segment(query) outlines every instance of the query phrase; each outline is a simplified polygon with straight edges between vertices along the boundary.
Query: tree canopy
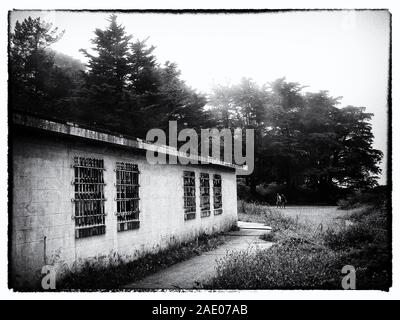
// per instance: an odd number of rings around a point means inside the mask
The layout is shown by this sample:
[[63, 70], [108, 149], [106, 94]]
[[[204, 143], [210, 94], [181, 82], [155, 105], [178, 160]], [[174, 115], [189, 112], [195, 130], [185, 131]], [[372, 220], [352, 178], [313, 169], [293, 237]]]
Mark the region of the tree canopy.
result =
[[44, 22], [40, 18], [32, 19], [30, 16], [21, 23], [17, 20], [14, 31], [10, 38], [11, 45], [10, 56], [10, 75], [11, 93], [13, 98], [12, 103], [15, 108], [25, 110], [29, 108], [33, 111], [39, 108], [45, 108], [48, 102], [52, 101], [60, 84], [51, 80], [54, 70], [54, 58], [52, 53], [48, 51], [49, 46], [59, 40], [62, 36], [63, 32], [59, 33], [57, 28], [53, 29], [52, 24]]
[[301, 189], [330, 201], [334, 198], [340, 188], [365, 188], [376, 184], [382, 153], [372, 147], [374, 139], [370, 122], [372, 114], [366, 112], [365, 108], [352, 106], [340, 107], [340, 98], [330, 96], [328, 91], [304, 92], [305, 87], [297, 83], [287, 81], [283, 78], [261, 85], [245, 77], [237, 84], [228, 86], [216, 85], [208, 97], [191, 88], [183, 81], [177, 64], [172, 62], [159, 63], [155, 54], [155, 47], [147, 44], [148, 39], [138, 39], [127, 33], [124, 27], [119, 24], [115, 15], [110, 15], [106, 29], [96, 29], [91, 43], [94, 47], [81, 50], [87, 60], [86, 66], [78, 60], [52, 50], [51, 45], [59, 40], [64, 33], [38, 18], [28, 18], [16, 23], [14, 30], [10, 35], [10, 104], [12, 109], [71, 121], [142, 138], [150, 128], [167, 129], [169, 120], [177, 120], [178, 130], [184, 128], [255, 129], [255, 172], [245, 180], [253, 193], [259, 185], [277, 184], [294, 191]]
[[249, 79], [243, 79], [240, 84], [227, 87], [216, 86], [210, 99], [212, 113], [218, 122], [227, 127], [255, 128], [255, 172], [247, 181], [254, 193], [258, 184], [276, 183], [285, 186], [288, 192], [294, 193], [301, 189], [312, 193], [320, 199], [326, 202], [332, 201], [340, 188], [364, 188], [374, 186], [380, 171], [379, 164], [383, 153], [372, 147], [373, 137], [370, 121], [372, 114], [365, 112], [365, 108], [350, 106], [342, 108], [338, 107], [340, 98], [331, 97], [326, 90], [315, 93], [303, 92], [304, 87], [297, 83], [288, 82], [283, 78], [261, 87], [256, 85]]

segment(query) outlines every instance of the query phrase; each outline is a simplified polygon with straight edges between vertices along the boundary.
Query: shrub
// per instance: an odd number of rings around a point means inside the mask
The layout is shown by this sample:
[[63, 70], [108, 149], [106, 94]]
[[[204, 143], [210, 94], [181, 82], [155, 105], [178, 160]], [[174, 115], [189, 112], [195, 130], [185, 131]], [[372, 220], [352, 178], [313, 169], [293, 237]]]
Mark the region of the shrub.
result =
[[375, 237], [374, 230], [369, 226], [365, 224], [358, 224], [343, 228], [339, 232], [328, 229], [326, 232], [324, 237], [326, 245], [336, 250], [345, 250], [346, 248], [362, 246], [366, 245], [369, 243], [373, 242]]
[[334, 250], [341, 251], [341, 257], [337, 262], [337, 267], [345, 265], [353, 265], [356, 269], [357, 289], [376, 289], [387, 290], [391, 284], [391, 262], [390, 245], [388, 232], [389, 228], [387, 220], [387, 212], [385, 206], [381, 204], [381, 206], [372, 205], [359, 208], [348, 215], [348, 218], [355, 223], [348, 227], [335, 232], [327, 232], [325, 235], [325, 242], [328, 247]]
[[338, 203], [339, 208], [344, 210], [353, 209], [358, 207], [367, 205], [371, 205], [375, 207], [381, 207], [387, 205], [388, 195], [387, 188], [384, 186], [380, 186], [373, 189], [366, 191], [356, 190], [344, 199], [339, 200]]
[[260, 236], [259, 238], [262, 240], [270, 242], [276, 241], [276, 236], [275, 232], [272, 231], [272, 232], [265, 233]]
[[372, 206], [368, 206], [359, 208], [351, 213], [347, 217], [352, 223], [351, 225], [334, 231], [329, 228], [325, 234], [324, 238], [326, 245], [334, 249], [341, 249], [345, 250], [347, 248], [367, 246], [372, 243], [381, 243], [386, 245], [388, 241], [388, 232], [387, 213], [385, 209]]
[[345, 251], [341, 251], [341, 255], [336, 262], [336, 268], [339, 269], [346, 265], [351, 265], [355, 267], [356, 271], [356, 289], [372, 289], [387, 290], [391, 285], [391, 257], [390, 252], [384, 244], [372, 243], [360, 248], [349, 248]]

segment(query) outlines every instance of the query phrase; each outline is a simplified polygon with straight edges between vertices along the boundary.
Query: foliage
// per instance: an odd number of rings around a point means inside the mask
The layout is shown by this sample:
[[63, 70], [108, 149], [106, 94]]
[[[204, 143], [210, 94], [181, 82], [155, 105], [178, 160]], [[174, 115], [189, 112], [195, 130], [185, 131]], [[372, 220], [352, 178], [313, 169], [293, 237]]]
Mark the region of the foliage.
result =
[[[49, 118], [56, 118], [94, 127], [99, 130], [112, 131], [145, 139], [147, 131], [153, 128], [168, 129], [168, 121], [177, 120], [179, 129], [184, 127], [199, 128], [211, 125], [209, 114], [203, 109], [206, 103], [205, 97], [189, 87], [180, 78], [180, 71], [175, 63], [167, 62], [161, 67], [153, 53], [155, 46], [148, 47], [145, 40], [134, 39], [132, 35], [127, 34], [124, 27], [118, 24], [116, 15], [110, 15], [109, 24], [105, 29], [96, 29], [92, 40], [93, 48], [81, 50], [88, 60], [86, 66], [62, 54], [50, 49], [51, 44], [57, 41], [62, 34], [56, 35], [57, 29], [52, 30], [50, 25], [37, 19], [27, 18], [22, 23], [17, 22], [11, 38], [11, 55], [12, 75], [10, 83], [12, 99], [10, 101], [12, 108], [37, 114]], [[35, 37], [39, 40], [35, 42], [30, 40]], [[34, 61], [28, 65], [25, 60]]]
[[281, 190], [291, 203], [335, 203], [346, 191], [368, 188], [376, 184], [382, 153], [372, 147], [373, 139], [370, 122], [372, 114], [365, 112], [365, 108], [352, 106], [339, 107], [340, 98], [330, 96], [326, 90], [315, 93], [304, 92], [304, 86], [294, 82], [289, 82], [282, 78], [261, 86], [248, 78], [243, 78], [238, 84], [227, 86], [217, 85], [208, 97], [195, 91], [182, 80], [177, 64], [168, 61], [161, 65], [157, 60], [154, 47], [126, 32], [125, 28], [118, 23], [116, 15], [110, 15], [107, 28], [95, 30], [91, 49], [81, 49], [87, 60], [86, 66], [71, 58], [51, 50], [51, 46], [64, 34], [46, 22], [30, 17], [21, 22], [17, 22], [10, 38], [10, 104], [13, 109], [75, 122], [102, 130], [112, 131], [145, 139], [147, 131], [153, 128], [168, 129], [168, 121], [177, 120], [179, 130], [183, 128], [225, 128], [233, 131], [235, 128], [254, 129], [254, 173], [239, 183], [239, 197], [250, 200], [263, 200], [273, 204], [276, 190]]
[[95, 45], [94, 50], [96, 54], [89, 54], [87, 50], [82, 50], [89, 59], [88, 70], [85, 75], [85, 87], [79, 97], [86, 110], [81, 120], [90, 124], [129, 135], [144, 138], [149, 129], [155, 128], [168, 129], [168, 121], [177, 120], [179, 129], [186, 126], [197, 128], [202, 125], [207, 118], [204, 110], [205, 98], [198, 94], [184, 83], [180, 78], [180, 71], [175, 63], [167, 62], [162, 66], [159, 65], [153, 52], [156, 48], [152, 46], [148, 47], [145, 40], [130, 41], [134, 36], [127, 35], [123, 27], [117, 24], [117, 16], [113, 15], [109, 18], [110, 25], [104, 30], [96, 29], [95, 37], [92, 41]]
[[95, 38], [91, 39], [94, 46], [92, 49], [96, 54], [91, 54], [86, 50], [81, 50], [89, 60], [87, 65], [88, 69], [86, 76], [86, 81], [88, 86], [96, 86], [100, 87], [106, 84], [113, 93], [116, 94], [120, 93], [126, 86], [129, 73], [128, 57], [129, 53], [129, 42], [132, 37], [128, 35], [127, 36], [123, 26], [117, 24], [116, 15], [111, 15], [109, 19], [110, 24], [108, 28], [104, 30], [98, 29], [95, 30]]
[[387, 245], [388, 241], [388, 227], [389, 227], [386, 208], [382, 206], [363, 206], [358, 210], [356, 210], [346, 218], [353, 222], [347, 227], [342, 228], [333, 232], [334, 231], [328, 229], [324, 237], [325, 243], [328, 246], [334, 249], [345, 249], [348, 247], [362, 247], [377, 244]]
[[25, 111], [34, 111], [38, 108], [46, 108], [57, 96], [56, 92], [62, 85], [58, 80], [57, 70], [54, 66], [54, 55], [48, 49], [50, 45], [58, 41], [62, 37], [63, 32], [59, 33], [57, 28], [53, 29], [52, 24], [44, 22], [40, 18], [32, 19], [30, 16], [21, 23], [17, 20], [14, 31], [10, 36], [10, 43], [11, 45], [9, 58], [10, 60], [10, 81], [11, 103], [13, 108]]
[[373, 137], [369, 121], [373, 115], [365, 112], [365, 108], [352, 106], [338, 107], [340, 99], [329, 96], [327, 90], [316, 93], [303, 92], [304, 87], [297, 83], [288, 82], [283, 78], [263, 86], [258, 86], [249, 79], [244, 79], [237, 85], [215, 87], [210, 99], [211, 111], [217, 122], [229, 128], [236, 127], [255, 129], [255, 171], [247, 180], [251, 193], [256, 194], [256, 185], [273, 183], [283, 185], [290, 197], [296, 199], [299, 193], [312, 195], [314, 201], [329, 203], [334, 203], [342, 188], [362, 188], [374, 186], [376, 182], [376, 175], [381, 172], [378, 166], [383, 154], [372, 147]]
[[296, 221], [292, 218], [285, 215], [271, 207], [256, 203], [255, 202], [249, 203], [242, 201], [239, 204], [239, 213], [238, 211], [240, 221], [264, 223], [272, 228], [277, 231], [280, 230], [293, 229], [297, 228]]
[[276, 241], [276, 237], [275, 232], [271, 231], [272, 232], [268, 232], [263, 234], [259, 237], [260, 239], [265, 241], [270, 242]]
[[273, 228], [273, 232], [264, 240], [271, 241], [277, 241], [275, 245], [266, 250], [232, 252], [218, 262], [217, 275], [205, 286], [210, 289], [341, 289], [342, 269], [344, 265], [353, 265], [356, 270], [356, 289], [373, 289], [388, 290], [391, 284], [391, 262], [390, 245], [388, 236], [389, 228], [387, 221], [387, 208], [382, 203], [378, 203], [374, 206], [363, 206], [343, 217], [349, 220], [350, 224], [338, 224], [342, 227], [331, 225], [327, 230], [318, 232], [313, 231], [312, 225], [303, 223], [291, 218], [285, 217], [277, 210], [257, 204], [242, 204], [241, 215], [258, 221], [262, 220]]
[[276, 245], [268, 250], [268, 254], [260, 249], [254, 253], [250, 251], [232, 252], [220, 260], [217, 269], [217, 275], [208, 286], [209, 288], [240, 289], [302, 289], [333, 288], [333, 281], [331, 279], [336, 276], [332, 273], [328, 273], [335, 259], [335, 253], [331, 251], [321, 248], [315, 248], [309, 245], [302, 245], [290, 247], [285, 245]]
[[388, 195], [388, 190], [386, 186], [379, 186], [372, 189], [366, 190], [355, 190], [344, 199], [339, 200], [338, 203], [340, 209], [351, 209], [359, 207], [361, 205], [371, 205], [376, 206], [387, 205]]
[[345, 265], [352, 265], [357, 269], [357, 289], [376, 289], [387, 290], [391, 282], [391, 259], [389, 234], [390, 226], [388, 222], [388, 212], [386, 207], [381, 201], [374, 204], [376, 205], [362, 206], [347, 217], [353, 222], [348, 228], [343, 228], [335, 232], [327, 231], [324, 238], [325, 245], [334, 251], [341, 252], [341, 258], [337, 263], [338, 267]]

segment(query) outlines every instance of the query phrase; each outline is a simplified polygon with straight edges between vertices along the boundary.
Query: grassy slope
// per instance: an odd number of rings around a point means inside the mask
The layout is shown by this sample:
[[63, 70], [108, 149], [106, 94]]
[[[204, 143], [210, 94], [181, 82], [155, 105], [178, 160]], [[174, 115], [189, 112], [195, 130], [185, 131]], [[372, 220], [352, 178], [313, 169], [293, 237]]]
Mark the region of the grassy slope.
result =
[[344, 275], [340, 272], [344, 265], [353, 265], [356, 269], [356, 283], [357, 289], [379, 289], [386, 290], [391, 286], [390, 264], [390, 253], [388, 243], [387, 214], [384, 205], [361, 207], [354, 211], [340, 211], [333, 208], [323, 208], [319, 207], [296, 210], [295, 208], [280, 210], [256, 204], [240, 203], [239, 208], [239, 218], [248, 221], [264, 222], [274, 228], [268, 239], [277, 242], [272, 248], [265, 251], [232, 253], [219, 261], [217, 275], [206, 287], [216, 289], [274, 289], [278, 288], [293, 289], [299, 288], [320, 289], [341, 289], [341, 281]]

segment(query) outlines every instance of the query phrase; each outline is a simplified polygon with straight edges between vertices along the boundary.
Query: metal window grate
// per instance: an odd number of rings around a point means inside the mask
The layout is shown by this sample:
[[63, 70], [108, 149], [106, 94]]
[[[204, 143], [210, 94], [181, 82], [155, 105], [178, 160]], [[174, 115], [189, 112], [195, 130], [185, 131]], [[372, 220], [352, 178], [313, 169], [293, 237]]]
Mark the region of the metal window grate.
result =
[[91, 158], [79, 157], [74, 157], [74, 161], [73, 165], [75, 178], [73, 182], [75, 191], [75, 196], [73, 200], [75, 203], [75, 213], [74, 217], [75, 221], [75, 234], [76, 238], [81, 238], [104, 234], [105, 232], [105, 218], [104, 201], [106, 200], [104, 196], [104, 179], [103, 174], [104, 170], [104, 160]]
[[200, 176], [200, 199], [201, 217], [209, 217], [211, 213], [210, 208], [210, 189], [209, 174], [207, 173], [201, 173]]
[[184, 171], [183, 179], [184, 181], [184, 219], [186, 220], [195, 219], [196, 215], [196, 203], [195, 182], [195, 173], [190, 171]]
[[223, 210], [222, 209], [222, 180], [220, 175], [218, 174], [214, 174], [213, 179], [213, 201], [214, 211], [214, 215], [218, 215], [222, 214]]
[[137, 229], [140, 227], [139, 214], [139, 176], [138, 165], [132, 163], [116, 162], [116, 182], [117, 196], [116, 200], [117, 204], [117, 231], [123, 231]]

